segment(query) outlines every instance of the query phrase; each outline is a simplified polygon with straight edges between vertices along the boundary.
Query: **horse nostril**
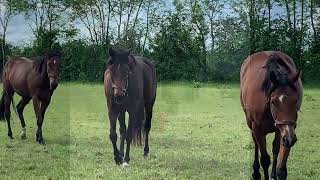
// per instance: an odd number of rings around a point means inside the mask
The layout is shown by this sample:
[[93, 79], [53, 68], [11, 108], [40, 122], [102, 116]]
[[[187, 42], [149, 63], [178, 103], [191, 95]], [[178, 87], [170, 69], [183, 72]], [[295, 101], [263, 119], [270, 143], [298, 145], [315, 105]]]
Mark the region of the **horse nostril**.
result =
[[290, 148], [296, 143], [297, 139], [296, 135], [292, 136], [294, 137], [289, 137], [289, 138], [285, 136], [283, 137], [282, 141], [284, 146], [288, 148]]
[[292, 146], [297, 142], [297, 138], [295, 134], [292, 139], [291, 146]]
[[51, 82], [50, 87], [51, 85], [51, 89], [55, 90], [57, 88], [58, 84], [56, 81], [52, 81], [54, 82]]
[[286, 136], [284, 136], [282, 140], [282, 142], [285, 147], [289, 147], [289, 142]]

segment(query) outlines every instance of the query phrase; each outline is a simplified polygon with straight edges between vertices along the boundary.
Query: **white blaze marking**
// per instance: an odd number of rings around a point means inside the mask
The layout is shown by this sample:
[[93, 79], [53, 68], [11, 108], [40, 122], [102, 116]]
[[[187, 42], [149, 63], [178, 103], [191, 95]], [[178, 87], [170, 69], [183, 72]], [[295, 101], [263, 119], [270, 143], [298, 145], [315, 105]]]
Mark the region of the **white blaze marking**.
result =
[[56, 60], [54, 60], [53, 63], [56, 64]]
[[289, 138], [290, 137], [290, 133], [289, 124], [288, 126], [287, 124], [285, 129], [287, 130], [288, 134]]
[[283, 103], [283, 99], [285, 95], [280, 95], [279, 99], [281, 103]]

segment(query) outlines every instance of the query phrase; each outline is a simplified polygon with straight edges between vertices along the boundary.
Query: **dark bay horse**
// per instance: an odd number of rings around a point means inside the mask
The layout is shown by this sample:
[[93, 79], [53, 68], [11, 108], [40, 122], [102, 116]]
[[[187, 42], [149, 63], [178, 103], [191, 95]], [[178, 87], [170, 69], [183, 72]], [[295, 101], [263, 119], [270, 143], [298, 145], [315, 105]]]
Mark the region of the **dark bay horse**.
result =
[[[142, 57], [130, 55], [130, 50], [122, 49], [115, 50], [110, 47], [109, 52], [110, 58], [104, 76], [105, 95], [107, 99], [108, 114], [110, 123], [110, 132], [109, 137], [112, 143], [114, 152], [114, 159], [117, 165], [123, 163], [123, 166], [128, 166], [130, 159], [129, 155], [130, 151], [130, 145], [132, 140], [136, 140], [137, 144], [141, 146], [141, 133], [143, 128], [145, 141], [144, 156], [148, 156], [149, 148], [148, 136], [151, 128], [151, 123], [153, 107], [156, 97], [156, 92], [157, 84], [155, 66], [147, 59]], [[117, 138], [116, 127], [117, 119], [119, 120], [120, 128], [119, 127], [120, 135], [120, 151], [117, 147]], [[129, 114], [128, 128], [126, 128], [125, 119], [125, 111]], [[124, 145], [125, 139], [127, 143], [125, 157], [124, 154]]]
[[[249, 56], [242, 65], [240, 75], [240, 82], [241, 94], [240, 98], [242, 106], [246, 116], [247, 123], [252, 132], [252, 136], [255, 146], [255, 153], [253, 165], [253, 179], [261, 179], [259, 171], [260, 163], [264, 171], [264, 175], [265, 179], [269, 179], [268, 169], [270, 164], [270, 157], [267, 152], [266, 145], [266, 134], [275, 132], [272, 151], [273, 155], [271, 178], [283, 180], [287, 178], [287, 169], [286, 165], [290, 150], [297, 140], [295, 131], [298, 114], [302, 101], [303, 93], [303, 89], [300, 77], [300, 71], [297, 70], [293, 61], [288, 55], [278, 51], [266, 51], [264, 52], [259, 52]], [[261, 156], [259, 165], [259, 149]]]
[[21, 138], [26, 139], [26, 126], [23, 115], [24, 108], [30, 101], [32, 98], [35, 113], [36, 115], [38, 128], [36, 134], [36, 141], [40, 144], [45, 144], [42, 135], [42, 128], [45, 112], [50, 102], [52, 94], [58, 85], [61, 54], [60, 52], [51, 50], [47, 52], [45, 56], [39, 58], [34, 61], [28, 58], [22, 57], [11, 58], [4, 66], [2, 78], [3, 82], [3, 91], [0, 103], [0, 120], [6, 120], [8, 127], [8, 135], [12, 140], [13, 138], [10, 122], [10, 103], [13, 102], [13, 96], [15, 92], [22, 97], [21, 101], [17, 104], [16, 111], [20, 120], [22, 128], [22, 133]]

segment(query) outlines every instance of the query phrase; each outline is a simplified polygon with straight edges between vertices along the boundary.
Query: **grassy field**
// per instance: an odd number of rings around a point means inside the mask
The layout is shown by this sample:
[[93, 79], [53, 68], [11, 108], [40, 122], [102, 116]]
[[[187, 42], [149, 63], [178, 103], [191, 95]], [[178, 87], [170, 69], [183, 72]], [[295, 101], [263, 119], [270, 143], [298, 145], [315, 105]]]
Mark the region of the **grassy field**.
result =
[[[109, 131], [105, 99], [102, 85], [63, 84], [57, 90], [47, 112], [43, 132], [47, 145], [43, 147], [35, 143], [36, 122], [31, 103], [26, 107], [25, 116], [27, 126], [27, 140], [20, 140], [21, 127], [17, 117], [12, 111], [12, 119], [14, 140], [9, 140], [6, 135], [7, 131], [6, 124], [1, 123], [0, 130], [0, 179], [109, 179], [249, 179], [251, 174], [251, 167], [253, 156], [253, 145], [249, 130], [246, 125], [239, 101], [239, 87], [235, 85], [212, 84], [199, 88], [177, 83], [178, 84], [163, 84], [159, 85], [150, 140], [150, 156], [146, 159], [142, 158], [143, 148], [132, 148], [130, 167], [125, 169], [116, 165], [113, 161], [112, 147], [108, 137]], [[320, 151], [319, 147], [320, 137], [319, 109], [320, 103], [320, 89], [314, 88], [306, 88], [304, 102], [297, 129], [298, 142], [294, 147], [290, 156], [288, 164], [289, 179], [320, 179]], [[268, 135], [268, 148], [271, 153], [271, 140], [274, 135]], [[16, 103], [20, 100], [16, 97]]]

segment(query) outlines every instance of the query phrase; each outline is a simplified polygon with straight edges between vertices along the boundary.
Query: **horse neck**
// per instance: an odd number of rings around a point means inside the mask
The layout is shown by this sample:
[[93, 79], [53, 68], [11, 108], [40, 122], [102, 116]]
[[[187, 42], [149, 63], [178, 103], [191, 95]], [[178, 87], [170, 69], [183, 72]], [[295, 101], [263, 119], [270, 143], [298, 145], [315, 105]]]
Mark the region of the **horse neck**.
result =
[[42, 78], [42, 79], [47, 80], [48, 80], [47, 67], [47, 61], [48, 60], [44, 59], [42, 65], [41, 70], [42, 68], [41, 73], [42, 74], [40, 74]]

